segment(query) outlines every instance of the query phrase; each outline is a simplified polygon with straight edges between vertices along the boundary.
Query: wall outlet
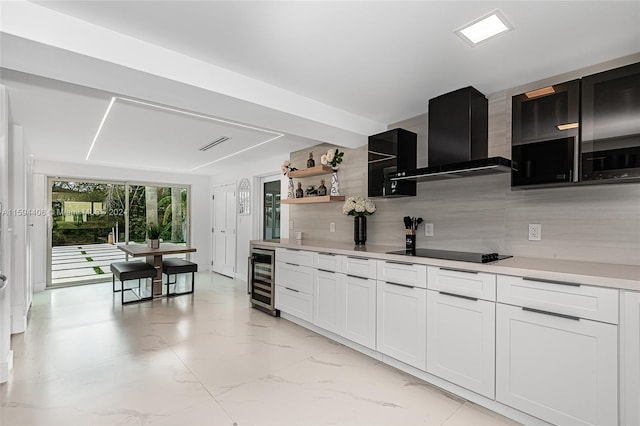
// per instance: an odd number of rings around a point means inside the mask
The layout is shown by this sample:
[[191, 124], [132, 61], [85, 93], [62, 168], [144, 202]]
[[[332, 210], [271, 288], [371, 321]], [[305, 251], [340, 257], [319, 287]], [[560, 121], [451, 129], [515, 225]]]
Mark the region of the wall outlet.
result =
[[291, 220], [289, 222], [289, 229], [292, 230], [294, 229], [294, 222], [295, 221]]
[[434, 236], [434, 225], [431, 223], [425, 223], [424, 228], [424, 235], [428, 237], [430, 236]]
[[529, 224], [528, 227], [528, 240], [531, 241], [540, 241], [541, 239], [541, 224]]
[[331, 232], [335, 232], [335, 222], [330, 222], [329, 227], [329, 231]]

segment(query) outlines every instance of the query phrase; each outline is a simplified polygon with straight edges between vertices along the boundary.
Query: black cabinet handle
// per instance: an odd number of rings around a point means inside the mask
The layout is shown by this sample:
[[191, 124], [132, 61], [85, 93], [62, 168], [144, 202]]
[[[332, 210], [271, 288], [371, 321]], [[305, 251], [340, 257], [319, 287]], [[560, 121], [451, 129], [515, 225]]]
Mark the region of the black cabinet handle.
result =
[[385, 263], [401, 265], [409, 266], [413, 266], [415, 264], [411, 263], [396, 261], [392, 261], [386, 260]]
[[361, 260], [368, 260], [370, 259], [366, 257], [352, 256], [347, 256], [347, 258]]
[[368, 280], [368, 278], [364, 277], [357, 276], [355, 275], [347, 274], [348, 277], [355, 278], [363, 280]]
[[299, 265], [287, 262], [284, 263], [291, 266], [297, 266], [295, 267], [299, 266]]
[[480, 272], [476, 271], [466, 270], [461, 269], [451, 268], [440, 267], [440, 270], [454, 272], [458, 272], [472, 274], [477, 274]]
[[335, 255], [334, 253], [322, 252], [317, 253], [320, 255], [332, 256], [336, 256]]
[[478, 299], [473, 297], [460, 295], [447, 292], [444, 292], [440, 291], [439, 294], [453, 297], [460, 298], [473, 301], [478, 301]]
[[414, 286], [413, 286], [405, 284], [398, 283], [392, 282], [386, 282], [386, 283], [391, 285], [403, 287], [407, 288], [411, 288], [412, 289], [416, 287]]
[[322, 269], [318, 269], [318, 271], [320, 271], [334, 274], [336, 272], [334, 271]]
[[299, 293], [301, 291], [287, 287], [284, 287], [284, 288], [293, 292]]
[[522, 310], [525, 311], [530, 312], [547, 315], [563, 318], [578, 321], [581, 319], [579, 317], [551, 312], [546, 311], [532, 308], [522, 307]]
[[578, 287], [582, 286], [581, 285], [580, 283], [567, 282], [563, 281], [550, 280], [540, 279], [528, 277], [521, 278], [525, 281], [536, 281], [546, 283], [562, 285]]

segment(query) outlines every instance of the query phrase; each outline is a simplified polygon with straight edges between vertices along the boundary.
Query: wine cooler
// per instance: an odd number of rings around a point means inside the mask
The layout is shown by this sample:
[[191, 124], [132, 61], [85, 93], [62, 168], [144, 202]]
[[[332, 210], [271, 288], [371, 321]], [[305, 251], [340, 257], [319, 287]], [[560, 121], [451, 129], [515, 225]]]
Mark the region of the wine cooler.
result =
[[249, 258], [249, 275], [248, 279], [251, 302], [253, 307], [261, 310], [275, 316], [279, 316], [279, 312], [275, 307], [275, 251], [261, 248], [252, 248], [251, 254]]

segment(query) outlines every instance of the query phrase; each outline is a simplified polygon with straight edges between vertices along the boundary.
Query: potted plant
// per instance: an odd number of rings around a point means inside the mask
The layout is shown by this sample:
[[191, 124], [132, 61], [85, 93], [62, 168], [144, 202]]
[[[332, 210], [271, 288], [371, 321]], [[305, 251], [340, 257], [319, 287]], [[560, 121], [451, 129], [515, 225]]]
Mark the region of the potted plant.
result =
[[149, 248], [159, 248], [160, 243], [159, 240], [161, 234], [163, 230], [163, 228], [160, 224], [156, 224], [152, 222], [150, 222], [147, 227], [147, 237], [148, 239], [147, 244]]
[[354, 216], [354, 240], [357, 246], [365, 245], [366, 240], [366, 216], [374, 214], [376, 210], [374, 202], [370, 199], [362, 197], [347, 197], [343, 206], [343, 213], [346, 215]]

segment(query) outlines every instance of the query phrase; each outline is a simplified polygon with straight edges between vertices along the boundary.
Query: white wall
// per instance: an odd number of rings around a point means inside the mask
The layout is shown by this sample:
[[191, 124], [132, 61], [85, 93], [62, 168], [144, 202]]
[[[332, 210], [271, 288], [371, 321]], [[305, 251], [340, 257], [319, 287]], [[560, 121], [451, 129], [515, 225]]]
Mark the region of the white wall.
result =
[[[198, 263], [199, 270], [209, 270], [211, 257], [210, 222], [211, 196], [209, 186], [209, 178], [205, 176], [192, 175], [125, 169], [92, 165], [40, 161], [36, 160], [34, 166], [35, 180], [41, 180], [42, 176], [51, 176], [65, 178], [79, 178], [160, 184], [190, 185], [191, 189], [190, 196], [190, 244], [198, 250], [191, 255], [191, 261]], [[35, 207], [49, 209], [46, 197], [47, 191], [39, 191], [40, 199], [34, 201]], [[46, 231], [39, 230], [41, 244], [47, 244]]]
[[[261, 206], [261, 178], [267, 176], [273, 176], [279, 172], [282, 161], [289, 158], [288, 153], [276, 153], [258, 163], [254, 163], [250, 169], [239, 169], [232, 173], [210, 177], [210, 194], [214, 193], [212, 187], [232, 183], [237, 187], [241, 179], [246, 178], [251, 182], [251, 213], [247, 215], [237, 215], [236, 230], [236, 278], [243, 281], [247, 280], [249, 248], [250, 240], [261, 239], [260, 223], [262, 211]], [[281, 238], [288, 238], [289, 206], [281, 205]], [[282, 179], [281, 192], [286, 198], [286, 180]]]

